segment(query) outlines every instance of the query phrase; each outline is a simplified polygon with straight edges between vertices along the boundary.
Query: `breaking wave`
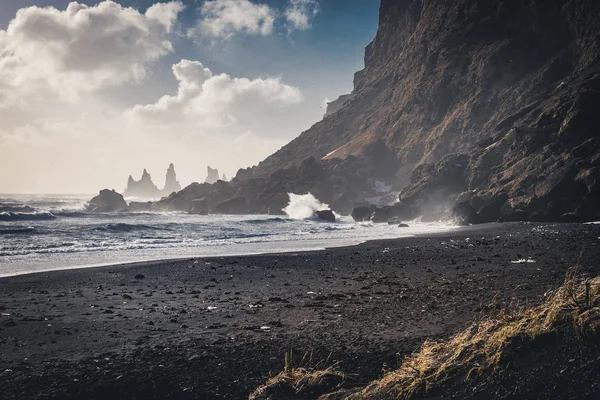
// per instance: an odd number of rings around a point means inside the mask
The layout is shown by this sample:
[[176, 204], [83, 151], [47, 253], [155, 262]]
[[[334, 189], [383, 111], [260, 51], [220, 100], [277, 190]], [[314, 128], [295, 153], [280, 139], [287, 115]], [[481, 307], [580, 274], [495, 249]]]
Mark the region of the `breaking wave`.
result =
[[287, 220], [288, 219], [277, 217], [272, 218], [260, 219], [255, 219], [242, 221], [240, 222], [247, 224], [266, 224], [278, 222], [286, 222]]
[[21, 212], [0, 212], [0, 221], [32, 221], [47, 220], [51, 220], [56, 218], [52, 213], [48, 212], [35, 212], [31, 213]]
[[35, 228], [33, 227], [17, 227], [13, 228], [0, 228], [0, 235], [17, 234], [27, 234], [35, 232]]
[[0, 208], [0, 213], [16, 212], [21, 213], [30, 213], [35, 212], [35, 209], [27, 205], [1, 205]]
[[165, 228], [147, 225], [141, 224], [116, 223], [115, 223], [110, 223], [105, 225], [93, 228], [99, 231], [124, 232], [142, 231], [149, 230], [165, 230]]
[[289, 203], [283, 210], [290, 218], [298, 220], [309, 219], [315, 218], [315, 212], [321, 210], [329, 209], [328, 205], [321, 202], [310, 193], [299, 195], [291, 193], [288, 193], [289, 197]]

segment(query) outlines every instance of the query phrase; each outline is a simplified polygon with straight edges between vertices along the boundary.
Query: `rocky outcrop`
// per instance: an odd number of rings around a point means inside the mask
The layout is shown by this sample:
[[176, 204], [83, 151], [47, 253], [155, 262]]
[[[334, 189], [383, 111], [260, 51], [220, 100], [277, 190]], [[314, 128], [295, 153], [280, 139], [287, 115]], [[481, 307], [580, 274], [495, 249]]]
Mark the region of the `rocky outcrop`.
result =
[[122, 195], [118, 193], [114, 190], [104, 189], [99, 192], [99, 195], [91, 199], [86, 208], [90, 212], [100, 213], [105, 212], [120, 212], [128, 210], [128, 206]]
[[329, 210], [319, 210], [315, 212], [316, 217], [322, 220], [330, 222], [335, 222], [336, 218], [332, 210], [328, 209]]
[[[353, 156], [345, 159], [337, 159], [317, 160], [311, 157], [298, 165], [280, 169], [266, 177], [254, 177], [242, 169], [231, 182], [218, 181], [213, 184], [193, 184], [157, 203], [157, 206], [167, 211], [185, 205], [182, 211], [188, 211], [192, 206], [192, 202], [197, 199], [204, 199], [203, 209], [211, 213], [219, 213], [216, 206], [221, 203], [236, 197], [246, 198], [248, 212], [254, 213], [284, 215], [282, 209], [288, 205], [289, 198], [288, 193], [311, 193], [340, 213], [348, 215], [356, 205], [357, 199], [361, 199], [381, 196], [380, 187], [377, 182], [395, 180], [399, 179], [389, 172], [395, 170], [396, 158], [389, 152], [386, 157], [379, 144], [374, 143], [372, 147], [374, 151], [358, 157]], [[399, 190], [401, 185], [397, 183], [389, 187], [390, 191]]]
[[326, 112], [324, 116], [324, 118], [328, 117], [333, 114], [339, 110], [343, 107], [345, 103], [351, 96], [350, 94], [345, 94], [347, 95], [342, 95], [340, 96], [335, 100], [331, 102], [328, 102], [326, 106]]
[[216, 213], [221, 214], [248, 214], [248, 208], [247, 203], [245, 198], [241, 197], [236, 197], [218, 204], [216, 205], [215, 209]]
[[160, 198], [162, 193], [155, 184], [154, 184], [150, 175], [145, 168], [141, 178], [139, 181], [134, 180], [132, 176], [129, 176], [127, 186], [124, 192], [124, 196], [128, 197], [132, 197], [152, 199], [156, 199]]
[[205, 183], [212, 184], [216, 183], [219, 179], [219, 173], [217, 169], [214, 169], [209, 166], [207, 166], [207, 176], [205, 180]]
[[376, 207], [371, 205], [369, 206], [360, 206], [353, 209], [351, 213], [352, 218], [357, 222], [370, 221], [376, 209]]
[[166, 174], [165, 185], [162, 191], [163, 195], [167, 196], [170, 194], [181, 190], [181, 186], [177, 179], [175, 170], [173, 162], [171, 163], [168, 169]]

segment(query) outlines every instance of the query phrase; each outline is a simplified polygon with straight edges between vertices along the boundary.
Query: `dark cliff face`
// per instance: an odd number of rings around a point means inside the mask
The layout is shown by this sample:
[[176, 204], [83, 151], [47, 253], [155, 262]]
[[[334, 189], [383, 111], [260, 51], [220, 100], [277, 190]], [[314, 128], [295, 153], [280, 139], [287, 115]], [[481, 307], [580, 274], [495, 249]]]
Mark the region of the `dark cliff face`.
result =
[[[567, 213], [575, 213], [588, 219], [596, 218], [600, 156], [600, 3], [592, 0], [383, 0], [380, 7], [380, 20], [376, 36], [365, 52], [365, 69], [356, 74], [354, 91], [340, 110], [317, 124], [255, 167], [240, 172], [234, 181], [239, 195], [240, 182], [256, 179], [271, 182], [275, 171], [298, 166], [311, 156], [326, 170], [325, 176], [341, 176], [339, 162], [354, 155], [365, 162], [378, 159], [377, 154], [364, 157], [374, 146], [395, 154], [396, 162], [386, 163], [391, 175], [418, 167], [401, 196], [402, 201], [427, 214], [429, 208], [444, 202], [451, 205], [462, 190], [477, 196], [475, 211], [490, 220], [511, 212], [522, 211], [529, 215], [541, 210], [550, 212], [537, 218], [556, 219]], [[494, 212], [479, 209], [486, 202], [497, 208]], [[359, 202], [362, 191], [354, 190], [351, 195]], [[319, 185], [316, 176], [311, 186]]]
[[[556, 209], [551, 219], [564, 212], [577, 212], [591, 218], [588, 204], [597, 191], [600, 113], [592, 111], [600, 109], [600, 2], [592, 0], [494, 0], [483, 2], [475, 0], [410, 0], [404, 1], [382, 0], [380, 12], [380, 24], [375, 40], [366, 48], [366, 68], [360, 72], [352, 98], [334, 115], [316, 125], [259, 165], [258, 170], [269, 170], [291, 163], [309, 154], [319, 157], [338, 149], [331, 157], [345, 157], [350, 154], [360, 155], [366, 144], [379, 137], [395, 152], [403, 165], [434, 163], [451, 153], [468, 154], [468, 161], [459, 178], [462, 190], [474, 190], [488, 197], [501, 192], [507, 195], [512, 210], [525, 209], [532, 212], [545, 207]], [[404, 200], [424, 204], [435, 188], [431, 181], [417, 176], [406, 190]], [[446, 201], [451, 201], [457, 187], [447, 191]], [[426, 191], [422, 184], [425, 180], [429, 184]]]

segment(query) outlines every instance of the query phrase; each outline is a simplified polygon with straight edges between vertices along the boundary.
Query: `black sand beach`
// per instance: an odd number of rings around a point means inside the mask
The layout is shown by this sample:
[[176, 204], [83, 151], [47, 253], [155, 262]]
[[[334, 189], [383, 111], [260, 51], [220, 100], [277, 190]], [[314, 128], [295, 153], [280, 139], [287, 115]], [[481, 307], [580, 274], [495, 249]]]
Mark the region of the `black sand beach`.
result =
[[580, 264], [584, 273], [600, 274], [600, 225], [511, 223], [475, 226], [441, 234], [366, 243], [361, 245], [315, 252], [255, 256], [187, 259], [33, 274], [0, 279], [0, 383], [2, 399], [169, 399], [242, 399], [284, 365], [284, 354], [291, 350], [298, 359], [308, 354], [306, 363], [338, 363], [351, 384], [359, 385], [381, 376], [382, 371], [396, 367], [402, 356], [415, 350], [427, 338], [442, 338], [468, 326], [476, 317], [501, 309], [537, 303], [547, 291], [560, 285], [568, 268]]

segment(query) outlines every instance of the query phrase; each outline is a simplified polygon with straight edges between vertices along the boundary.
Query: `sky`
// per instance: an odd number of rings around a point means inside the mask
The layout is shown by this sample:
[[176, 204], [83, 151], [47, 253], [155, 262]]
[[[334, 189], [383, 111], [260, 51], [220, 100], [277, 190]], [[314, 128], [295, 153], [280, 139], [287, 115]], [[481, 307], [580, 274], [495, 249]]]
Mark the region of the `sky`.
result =
[[168, 164], [173, 162], [182, 185], [205, 180], [207, 164], [232, 178], [239, 168], [253, 166], [321, 119], [325, 111], [325, 102], [352, 90], [353, 73], [363, 68], [364, 48], [377, 32], [378, 0], [203, 0], [173, 1], [131, 0], [70, 2], [62, 0], [0, 0], [0, 193], [94, 193], [103, 188], [123, 189], [130, 174], [138, 180], [145, 167], [161, 189]]

